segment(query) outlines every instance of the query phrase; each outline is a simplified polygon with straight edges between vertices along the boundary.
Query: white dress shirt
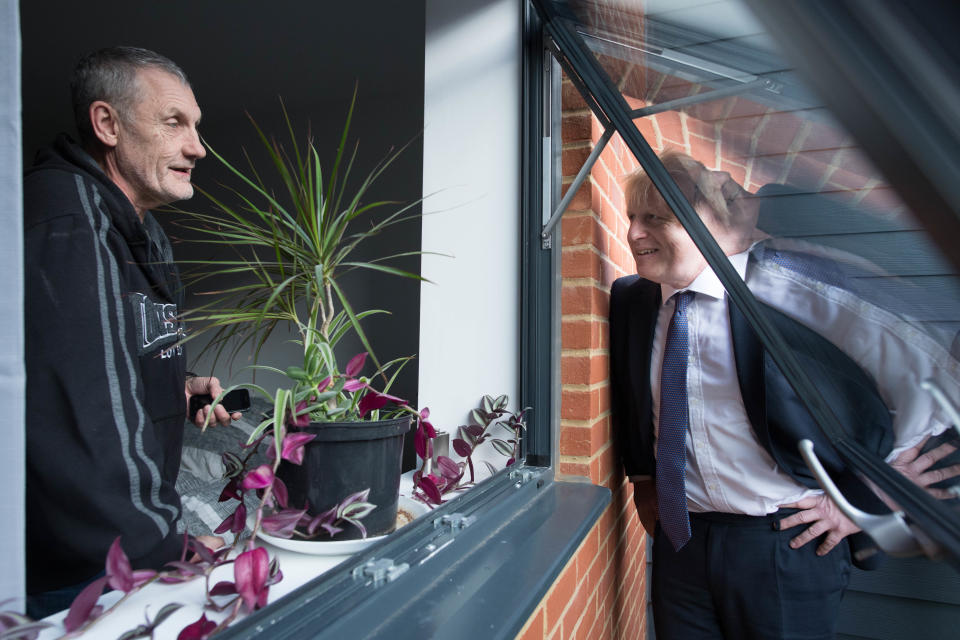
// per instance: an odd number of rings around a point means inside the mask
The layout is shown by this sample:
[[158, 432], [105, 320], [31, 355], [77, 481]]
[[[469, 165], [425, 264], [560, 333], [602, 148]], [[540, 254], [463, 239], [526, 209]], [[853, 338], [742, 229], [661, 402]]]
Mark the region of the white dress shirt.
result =
[[[686, 490], [689, 510], [764, 515], [776, 511], [780, 506], [821, 492], [800, 485], [778, 466], [757, 439], [747, 417], [737, 377], [725, 289], [709, 266], [685, 289], [697, 293], [688, 308], [689, 361], [688, 374], [689, 429], [687, 440]], [[929, 394], [919, 388], [920, 381], [933, 376], [950, 395], [960, 388], [960, 370], [957, 363], [942, 346], [903, 318], [865, 301], [846, 290], [807, 277], [769, 261], [748, 261], [749, 250], [728, 258], [758, 299], [814, 330], [843, 351], [873, 377], [882, 398], [893, 414], [894, 447], [887, 460], [920, 441], [925, 435], [941, 433], [950, 424]], [[651, 386], [655, 431], [658, 424], [661, 369], [667, 330], [676, 302], [670, 297], [679, 290], [661, 284], [663, 302], [658, 315], [651, 360]]]

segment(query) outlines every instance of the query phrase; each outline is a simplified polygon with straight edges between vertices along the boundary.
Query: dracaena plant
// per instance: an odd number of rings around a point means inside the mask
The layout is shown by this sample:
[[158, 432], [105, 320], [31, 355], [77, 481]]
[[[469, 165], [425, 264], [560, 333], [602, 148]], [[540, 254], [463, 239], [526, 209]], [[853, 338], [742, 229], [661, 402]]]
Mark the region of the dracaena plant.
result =
[[[273, 463], [249, 472], [238, 457], [232, 460], [237, 482], [227, 488], [241, 498], [231, 521], [220, 526], [235, 531], [241, 527], [245, 516], [242, 489], [256, 490], [273, 512], [263, 520], [264, 531], [287, 534], [292, 523], [302, 525], [286, 501], [286, 490], [274, 473], [281, 459], [302, 456], [302, 448], [311, 436], [294, 431], [312, 422], [381, 419], [380, 409], [392, 401], [393, 413], [417, 413], [387, 393], [408, 357], [381, 364], [374, 353], [361, 321], [368, 316], [387, 312], [378, 309], [355, 310], [337, 279], [358, 268], [422, 281], [419, 275], [392, 266], [389, 262], [418, 254], [420, 251], [400, 252], [364, 261], [355, 258], [355, 252], [368, 239], [401, 222], [417, 218], [419, 200], [405, 205], [392, 201], [369, 201], [371, 186], [397, 158], [401, 150], [389, 154], [370, 172], [358, 179], [352, 175], [358, 147], [347, 144], [357, 93], [350, 106], [332, 165], [323, 170], [321, 155], [309, 134], [305, 144], [299, 141], [285, 108], [281, 109], [289, 137], [285, 146], [251, 121], [280, 193], [275, 193], [247, 155], [249, 169], [242, 170], [207, 145], [211, 153], [237, 181], [238, 187], [228, 187], [230, 200], [200, 189], [216, 211], [206, 213], [181, 211], [180, 225], [192, 231], [196, 242], [226, 247], [235, 254], [223, 259], [187, 261], [185, 277], [192, 290], [212, 296], [210, 301], [186, 315], [199, 328], [191, 337], [207, 333], [211, 338], [205, 350], [213, 350], [216, 360], [225, 354], [230, 361], [244, 348], [252, 349], [255, 371], [282, 375], [284, 382], [272, 392], [257, 383], [229, 386], [224, 394], [241, 385], [264, 397], [274, 406], [270, 415], [253, 431], [248, 444], [269, 437]], [[300, 519], [311, 520], [298, 528], [312, 535], [350, 524], [363, 529], [359, 519], [372, 508], [362, 495], [344, 496], [339, 505], [313, 505], [314, 508], [335, 510], [333, 513], [302, 513]], [[261, 349], [277, 326], [293, 326], [303, 349], [303, 362], [286, 368], [258, 364]], [[350, 360], [345, 369], [339, 368], [334, 348], [345, 335], [356, 334], [367, 352]], [[241, 280], [218, 290], [202, 291], [209, 281]], [[359, 376], [368, 353], [376, 372], [368, 379]]]
[[[182, 261], [188, 286], [198, 294], [211, 296], [209, 301], [184, 316], [198, 328], [189, 339], [205, 334], [211, 337], [206, 349], [232, 360], [243, 348], [252, 348], [255, 364], [263, 346], [278, 325], [294, 327], [305, 355], [303, 367], [289, 367], [283, 372], [297, 380], [321, 368], [334, 380], [339, 373], [332, 348], [346, 333], [354, 332], [379, 370], [381, 366], [360, 321], [385, 310], [355, 310], [338, 279], [354, 269], [368, 270], [421, 281], [420, 275], [392, 266], [391, 262], [424, 253], [420, 251], [403, 251], [366, 260], [356, 259], [356, 251], [364, 242], [395, 225], [418, 218], [420, 199], [406, 204], [393, 201], [369, 201], [371, 188], [404, 149], [391, 152], [363, 178], [352, 175], [359, 144], [349, 148], [349, 132], [356, 100], [355, 91], [332, 165], [324, 171], [319, 150], [308, 133], [305, 144], [299, 141], [285, 107], [281, 108], [289, 139], [286, 147], [263, 131], [251, 116], [250, 120], [276, 180], [282, 186], [278, 195], [272, 190], [247, 154], [249, 168], [243, 171], [207, 145], [210, 152], [237, 181], [238, 186], [228, 187], [230, 203], [207, 190], [197, 189], [213, 204], [214, 212], [180, 211], [179, 225], [193, 232], [192, 242], [225, 247], [234, 253], [230, 258]], [[210, 280], [233, 280], [227, 287], [203, 291]]]

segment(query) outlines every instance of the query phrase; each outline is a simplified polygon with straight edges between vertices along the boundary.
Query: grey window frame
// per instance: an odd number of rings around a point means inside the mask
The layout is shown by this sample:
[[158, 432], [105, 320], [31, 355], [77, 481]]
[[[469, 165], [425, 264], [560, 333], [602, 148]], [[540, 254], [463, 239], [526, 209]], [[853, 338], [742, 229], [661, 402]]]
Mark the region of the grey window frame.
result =
[[[543, 18], [544, 26], [561, 64], [601, 123], [608, 123], [615, 128], [719, 278], [732, 301], [741, 311], [765, 348], [846, 464], [869, 479], [900, 505], [905, 513], [936, 543], [955, 566], [960, 567], [960, 516], [899, 474], [881, 459], [844, 435], [844, 429], [812, 379], [770, 321], [650, 146], [632, 122], [634, 114], [595, 57], [577, 29], [578, 22], [565, 1], [532, 0]], [[850, 7], [858, 3], [815, 3], [807, 16], [807, 4], [794, 6], [790, 11], [771, 11], [760, 16], [775, 21], [778, 35], [786, 41], [802, 40], [807, 31], [793, 32], [795, 21], [805, 21], [809, 28], [823, 27], [828, 37], [816, 39], [817, 46], [829, 52], [818, 60], [836, 63], [853, 48], [871, 52], [881, 45], [869, 32], [851, 27], [856, 16]], [[955, 181], [938, 190], [948, 211], [924, 221], [932, 233], [942, 228], [950, 239], [958, 237], [955, 210], [952, 201], [945, 198], [956, 190]], [[863, 88], [863, 100], [871, 99], [871, 107], [899, 96], [896, 88], [922, 104], [924, 95], [911, 91], [912, 87], [900, 84], [891, 92], [881, 90], [879, 99]], [[937, 157], [960, 158], [956, 144], [960, 139], [954, 136], [944, 148], [935, 149]], [[914, 189], [919, 166], [905, 172], [914, 182], [905, 181], [905, 189]], [[794, 45], [795, 57], [810, 51], [806, 46]], [[841, 84], [829, 84], [840, 96], [844, 95]], [[950, 247], [948, 254], [957, 264], [956, 247]], [[846, 114], [847, 119], [856, 120], [856, 112]], [[875, 138], [879, 124], [868, 133]], [[767, 5], [757, 0], [754, 7]], [[879, 144], [874, 141], [867, 150]]]

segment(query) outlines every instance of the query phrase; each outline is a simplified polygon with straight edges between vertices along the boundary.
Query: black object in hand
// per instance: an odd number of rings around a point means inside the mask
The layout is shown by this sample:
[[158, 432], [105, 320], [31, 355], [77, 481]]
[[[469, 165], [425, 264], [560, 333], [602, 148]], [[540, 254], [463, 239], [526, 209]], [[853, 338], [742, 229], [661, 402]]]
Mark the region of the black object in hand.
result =
[[[248, 389], [235, 389], [224, 396], [221, 400], [220, 405], [230, 413], [242, 412], [250, 408], [250, 398]], [[213, 400], [213, 396], [206, 394], [197, 394], [190, 397], [189, 412], [190, 417], [195, 417], [198, 411], [208, 404], [212, 404]]]

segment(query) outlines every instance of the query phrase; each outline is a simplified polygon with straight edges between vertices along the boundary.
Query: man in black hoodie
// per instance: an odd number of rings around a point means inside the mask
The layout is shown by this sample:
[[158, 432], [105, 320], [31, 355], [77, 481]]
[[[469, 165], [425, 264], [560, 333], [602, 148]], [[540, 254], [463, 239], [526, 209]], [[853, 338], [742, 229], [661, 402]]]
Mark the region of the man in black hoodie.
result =
[[[217, 378], [188, 378], [186, 373], [179, 316], [184, 296], [169, 241], [149, 209], [192, 197], [191, 171], [206, 153], [196, 132], [201, 114], [185, 74], [172, 61], [148, 50], [120, 47], [93, 52], [80, 61], [70, 82], [80, 146], [62, 133], [51, 147], [41, 151], [24, 184], [25, 237], [27, 410], [27, 573], [28, 611], [35, 619], [66, 607], [82, 587], [102, 572], [107, 551], [117, 536], [135, 568], [157, 568], [179, 556], [183, 540], [177, 529], [182, 507], [174, 486], [180, 463], [184, 419], [190, 395], [221, 392]], [[214, 419], [226, 425], [232, 418], [219, 406]], [[207, 416], [209, 405], [193, 418], [200, 425]]]

